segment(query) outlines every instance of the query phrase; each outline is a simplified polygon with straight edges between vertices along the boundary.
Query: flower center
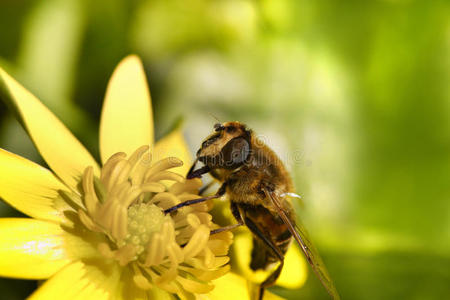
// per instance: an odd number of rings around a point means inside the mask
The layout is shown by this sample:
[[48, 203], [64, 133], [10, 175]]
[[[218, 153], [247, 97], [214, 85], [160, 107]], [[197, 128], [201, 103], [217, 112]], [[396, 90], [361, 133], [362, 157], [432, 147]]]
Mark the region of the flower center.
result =
[[145, 256], [139, 257], [147, 247], [150, 240], [153, 234], [160, 231], [162, 226], [163, 222], [171, 220], [170, 216], [165, 216], [161, 209], [157, 206], [153, 204], [139, 203], [131, 205], [128, 209], [128, 233], [125, 239], [118, 243], [118, 247], [123, 247], [128, 244], [134, 247], [134, 251], [138, 257], [142, 260]]
[[[92, 167], [86, 168], [81, 183], [81, 203], [78, 212], [79, 219], [85, 227], [98, 234], [97, 249], [105, 258], [117, 261], [120, 267], [131, 269], [134, 283], [141, 289], [150, 289], [154, 284], [171, 293], [182, 295], [185, 299], [186, 293], [206, 293], [214, 287], [207, 282], [226, 273], [229, 269], [227, 253], [232, 240], [232, 234], [228, 231], [210, 236], [210, 231], [217, 228], [208, 212], [211, 207], [207, 202], [185, 207], [166, 215], [163, 210], [185, 201], [199, 198], [197, 192], [201, 184], [200, 180], [185, 180], [182, 176], [167, 170], [184, 164], [178, 159], [171, 157], [152, 163], [148, 146], [143, 146], [127, 158], [124, 153], [116, 153], [105, 163], [98, 178], [94, 176]], [[162, 183], [175, 182], [168, 188]]]

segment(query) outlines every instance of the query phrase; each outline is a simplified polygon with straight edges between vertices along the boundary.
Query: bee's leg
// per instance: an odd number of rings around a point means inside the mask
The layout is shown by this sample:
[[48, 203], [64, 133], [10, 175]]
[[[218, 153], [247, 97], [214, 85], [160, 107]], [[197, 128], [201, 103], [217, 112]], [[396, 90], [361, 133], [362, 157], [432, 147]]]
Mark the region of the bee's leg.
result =
[[196, 159], [186, 176], [187, 179], [200, 178], [201, 178], [203, 174], [207, 173], [211, 170], [209, 166], [204, 166], [196, 170], [195, 171], [195, 166], [198, 160], [199, 159]]
[[197, 199], [188, 200], [184, 202], [178, 204], [165, 210], [164, 211], [165, 214], [171, 213], [183, 207], [203, 202], [212, 199], [219, 198], [224, 195], [226, 190], [225, 188], [226, 186], [224, 182], [215, 195], [210, 196]]
[[211, 181], [202, 187], [199, 191], [199, 195], [202, 195], [216, 182], [213, 180]]
[[219, 233], [225, 231], [231, 230], [238, 227], [243, 225], [243, 223], [238, 223], [234, 224], [219, 228], [211, 231], [210, 234], [211, 235]]
[[244, 222], [250, 230], [266, 244], [274, 253], [277, 257], [280, 263], [276, 270], [263, 282], [261, 283], [260, 287], [259, 296], [259, 300], [262, 300], [265, 288], [272, 286], [279, 277], [284, 264], [284, 256], [272, 241], [268, 237], [264, 235], [253, 221], [245, 216]]
[[234, 202], [231, 202], [230, 208], [233, 215], [237, 221], [239, 223], [231, 225], [216, 229], [211, 231], [210, 234], [214, 234], [225, 231], [234, 229], [235, 228], [244, 225], [244, 221], [242, 219], [241, 215], [237, 206]]
[[195, 160], [189, 170], [187, 174], [186, 173], [186, 177], [191, 176], [189, 175], [193, 172], [198, 161], [198, 159], [195, 159]]
[[232, 214], [238, 222], [239, 223], [244, 224], [244, 222], [238, 207], [236, 203], [232, 202], [230, 203], [230, 207]]
[[218, 181], [220, 182], [223, 181], [223, 175], [222, 177], [220, 173], [218, 173], [216, 169], [213, 169], [209, 171], [209, 175], [214, 179], [210, 181], [210, 182], [201, 188], [199, 192], [199, 195], [203, 195], [206, 190], [207, 190]]
[[259, 296], [259, 300], [262, 300], [265, 289], [266, 288], [271, 287], [276, 281], [280, 275], [284, 264], [284, 260], [280, 260], [280, 263], [276, 270], [263, 282], [261, 283], [260, 287]]
[[280, 251], [269, 238], [264, 235], [252, 220], [247, 217], [246, 216], [244, 222], [247, 227], [271, 249], [280, 261], [284, 261], [284, 256]]

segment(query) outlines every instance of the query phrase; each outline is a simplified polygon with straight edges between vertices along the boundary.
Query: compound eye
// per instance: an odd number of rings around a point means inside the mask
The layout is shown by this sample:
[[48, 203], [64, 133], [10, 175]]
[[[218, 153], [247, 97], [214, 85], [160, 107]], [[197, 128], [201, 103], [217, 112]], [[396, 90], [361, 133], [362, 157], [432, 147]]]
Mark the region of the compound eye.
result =
[[221, 152], [223, 159], [223, 167], [228, 168], [235, 168], [243, 164], [248, 157], [250, 153], [250, 147], [249, 143], [246, 139], [241, 137], [237, 137], [229, 141], [223, 148]]
[[232, 126], [228, 126], [226, 127], [225, 128], [227, 133], [232, 133], [236, 131], [236, 128]]

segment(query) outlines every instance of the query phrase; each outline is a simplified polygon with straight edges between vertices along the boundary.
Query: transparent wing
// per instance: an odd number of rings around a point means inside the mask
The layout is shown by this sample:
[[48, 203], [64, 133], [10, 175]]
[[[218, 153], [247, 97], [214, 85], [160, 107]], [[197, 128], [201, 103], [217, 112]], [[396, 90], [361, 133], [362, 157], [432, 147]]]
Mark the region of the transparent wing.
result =
[[270, 200], [276, 209], [280, 216], [299, 245], [316, 275], [332, 298], [336, 300], [341, 299], [330, 276], [317, 250], [311, 241], [305, 229], [301, 223], [293, 224], [284, 210], [281, 204], [281, 201], [277, 195], [266, 188], [263, 188], [266, 197]]

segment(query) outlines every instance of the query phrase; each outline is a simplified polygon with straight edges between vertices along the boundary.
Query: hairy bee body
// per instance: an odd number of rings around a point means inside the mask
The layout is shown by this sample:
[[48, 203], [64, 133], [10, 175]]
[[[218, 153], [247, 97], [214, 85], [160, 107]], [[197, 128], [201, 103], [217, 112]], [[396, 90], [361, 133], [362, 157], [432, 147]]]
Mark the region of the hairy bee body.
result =
[[[261, 187], [264, 185], [272, 187], [277, 194], [283, 194], [293, 192], [293, 186], [289, 175], [281, 161], [273, 151], [252, 135], [251, 144], [253, 152], [248, 162], [233, 172], [227, 172], [222, 180], [227, 182], [226, 193], [232, 206], [234, 205], [238, 208], [240, 215], [251, 220], [266, 237], [280, 250], [281, 254], [285, 254], [292, 240], [292, 235], [283, 221], [270, 203], [266, 196], [262, 191]], [[265, 270], [274, 263], [278, 261], [276, 254], [258, 237], [253, 237], [253, 243], [252, 258], [250, 267], [254, 270], [263, 269]], [[295, 224], [295, 217], [293, 209], [289, 201], [284, 201], [283, 205], [285, 209], [289, 214], [291, 221]]]
[[[239, 208], [244, 215], [254, 222], [263, 234], [271, 240], [284, 256], [290, 246], [292, 239], [292, 235], [281, 219], [281, 218], [275, 215], [262, 205], [254, 205], [238, 204]], [[253, 236], [253, 247], [251, 255], [250, 269], [257, 270], [261, 269], [266, 270], [279, 260], [278, 258], [266, 244], [257, 237]]]
[[[187, 175], [187, 179], [201, 176], [208, 172], [222, 184], [216, 195], [184, 202], [166, 210], [166, 214], [181, 207], [219, 197], [226, 194], [230, 201], [231, 211], [238, 223], [211, 232], [212, 234], [242, 225], [246, 225], [253, 235], [253, 242], [252, 257], [250, 267], [254, 270], [262, 269], [267, 270], [274, 264], [278, 262], [278, 266], [260, 285], [259, 292], [256, 297], [262, 300], [265, 288], [272, 286], [276, 281], [280, 274], [284, 264], [284, 257], [293, 239], [297, 241], [307, 260], [329, 294], [335, 299], [340, 298], [329, 275], [318, 253], [301, 224], [296, 224], [295, 212], [287, 196], [293, 194], [293, 185], [289, 174], [278, 156], [267, 146], [263, 143], [243, 124], [239, 122], [228, 122], [214, 125], [215, 132], [206, 138], [196, 154], [197, 158]], [[195, 170], [197, 161], [202, 162], [205, 166]]]

